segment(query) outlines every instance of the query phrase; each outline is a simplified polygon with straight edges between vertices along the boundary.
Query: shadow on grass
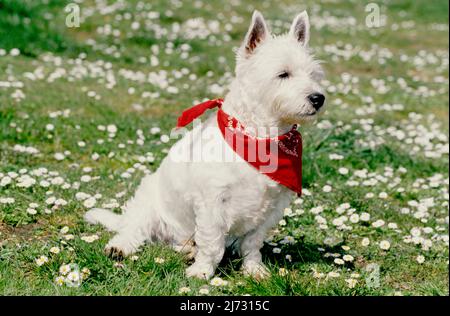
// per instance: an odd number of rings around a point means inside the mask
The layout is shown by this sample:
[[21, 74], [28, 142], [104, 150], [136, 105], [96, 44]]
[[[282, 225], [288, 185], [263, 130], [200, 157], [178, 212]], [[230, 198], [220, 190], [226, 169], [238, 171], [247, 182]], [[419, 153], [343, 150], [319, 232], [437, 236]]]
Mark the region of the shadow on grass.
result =
[[[302, 238], [294, 244], [287, 245], [283, 245], [281, 253], [274, 253], [272, 246], [265, 244], [261, 251], [264, 263], [269, 267], [282, 267], [288, 269], [297, 269], [301, 270], [305, 269], [309, 269], [309, 264], [314, 263], [323, 263], [332, 264], [334, 257], [330, 256], [328, 258], [324, 256], [325, 253], [340, 254], [342, 258], [344, 252], [340, 244], [332, 246], [326, 246], [319, 244], [308, 242]], [[242, 265], [243, 259], [237, 252], [230, 248], [227, 248], [224, 257], [219, 266], [219, 271], [222, 276], [226, 276], [231, 274], [235, 271], [239, 271]], [[285, 257], [288, 253], [290, 256], [290, 261]]]

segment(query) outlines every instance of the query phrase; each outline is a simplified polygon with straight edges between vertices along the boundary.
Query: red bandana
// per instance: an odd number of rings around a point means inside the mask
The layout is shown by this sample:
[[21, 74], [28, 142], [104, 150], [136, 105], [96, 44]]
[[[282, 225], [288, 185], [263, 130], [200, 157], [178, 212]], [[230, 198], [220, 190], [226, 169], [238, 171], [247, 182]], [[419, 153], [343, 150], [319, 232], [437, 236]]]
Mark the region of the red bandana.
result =
[[238, 155], [259, 171], [278, 183], [287, 187], [298, 194], [300, 197], [302, 186], [302, 140], [295, 124], [289, 132], [279, 136], [270, 138], [260, 138], [251, 136], [246, 133], [242, 125], [234, 118], [225, 113], [221, 108], [223, 101], [221, 98], [214, 100], [210, 100], [192, 107], [184, 111], [178, 119], [177, 128], [183, 127], [187, 125], [195, 119], [203, 114], [206, 110], [218, 107], [217, 118], [218, 126], [225, 140]]

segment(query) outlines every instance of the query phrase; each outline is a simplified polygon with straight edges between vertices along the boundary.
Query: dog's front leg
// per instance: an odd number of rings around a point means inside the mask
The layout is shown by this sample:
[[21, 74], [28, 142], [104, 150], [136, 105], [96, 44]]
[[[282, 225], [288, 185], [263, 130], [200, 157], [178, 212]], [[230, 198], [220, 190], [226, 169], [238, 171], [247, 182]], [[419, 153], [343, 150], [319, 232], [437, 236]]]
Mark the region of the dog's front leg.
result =
[[242, 272], [243, 270], [244, 275], [253, 277], [256, 279], [263, 279], [269, 275], [269, 271], [265, 266], [262, 261], [262, 256], [260, 250], [262, 248], [266, 233], [265, 229], [259, 228], [247, 234], [242, 241], [240, 249], [243, 259]]
[[196, 224], [195, 241], [197, 248], [197, 253], [195, 257], [195, 262], [186, 271], [187, 277], [196, 277], [204, 279], [208, 279], [212, 277], [223, 256], [225, 248], [225, 237], [227, 232], [225, 224], [220, 216], [210, 210], [200, 209], [196, 214]]
[[260, 250], [262, 247], [268, 231], [282, 218], [282, 213], [275, 208], [262, 225], [245, 235], [241, 243], [240, 250], [243, 260], [242, 270], [245, 275], [253, 277], [256, 279], [262, 279], [269, 276], [269, 272], [265, 265], [263, 264]]

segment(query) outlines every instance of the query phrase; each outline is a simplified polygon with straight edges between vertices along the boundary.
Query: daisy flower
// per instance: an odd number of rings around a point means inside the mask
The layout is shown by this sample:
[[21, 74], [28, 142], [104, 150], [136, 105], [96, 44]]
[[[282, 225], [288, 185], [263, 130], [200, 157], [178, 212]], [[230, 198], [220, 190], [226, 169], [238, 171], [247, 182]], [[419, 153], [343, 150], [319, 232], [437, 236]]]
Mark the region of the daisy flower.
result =
[[323, 192], [328, 193], [332, 191], [332, 187], [330, 185], [326, 185], [322, 188]]
[[55, 284], [59, 286], [62, 286], [64, 284], [65, 280], [66, 279], [62, 276], [59, 276], [55, 278]]
[[210, 281], [210, 283], [211, 285], [219, 287], [220, 286], [226, 286], [228, 283], [229, 282], [222, 279], [220, 277], [216, 277], [214, 278]]
[[47, 256], [41, 255], [43, 256], [38, 257], [40, 258], [35, 259], [36, 264], [39, 266], [41, 266], [48, 262], [49, 260]]
[[199, 294], [204, 295], [208, 295], [209, 293], [209, 289], [205, 287], [204, 287], [199, 290]]
[[281, 253], [281, 249], [277, 247], [273, 248], [273, 253], [277, 254], [280, 253]]
[[360, 220], [363, 221], [369, 221], [371, 217], [369, 213], [365, 212], [363, 212], [362, 214], [361, 212]]
[[37, 211], [33, 208], [27, 208], [27, 210], [26, 210], [28, 214], [33, 215], [37, 214]]
[[339, 265], [343, 265], [345, 262], [345, 261], [339, 258], [335, 258], [337, 259], [334, 259], [334, 263]]
[[362, 239], [361, 244], [362, 246], [367, 247], [370, 243], [370, 239], [366, 237]]
[[67, 275], [71, 270], [70, 265], [66, 264], [65, 264], [61, 266], [60, 266], [59, 270], [60, 274], [65, 275]]
[[354, 260], [354, 257], [350, 255], [344, 255], [343, 258], [344, 261], [351, 262]]
[[91, 243], [99, 239], [99, 236], [94, 234], [95, 235], [87, 236], [82, 236], [80, 239], [88, 243]]
[[416, 257], [416, 261], [420, 264], [421, 264], [425, 262], [425, 257], [423, 255], [419, 255]]
[[49, 250], [51, 253], [56, 254], [60, 253], [60, 248], [58, 247], [51, 247]]
[[63, 239], [69, 240], [73, 240], [75, 236], [72, 234], [67, 234], [63, 236], [65, 238]]
[[166, 260], [160, 257], [156, 257], [154, 261], [156, 262], [154, 263], [163, 264], [165, 261]]
[[332, 278], [336, 278], [340, 276], [341, 275], [337, 272], [332, 271], [328, 273], [327, 276], [327, 277]]
[[358, 281], [356, 279], [350, 278], [351, 279], [347, 279], [345, 280], [348, 285], [348, 287], [352, 289], [353, 288], [355, 287]]
[[313, 277], [317, 279], [319, 279], [325, 277], [325, 274], [317, 271], [314, 269], [313, 270]]
[[85, 267], [81, 270], [81, 277], [82, 279], [86, 279], [91, 273], [89, 269]]
[[66, 278], [66, 283], [68, 286], [72, 286], [76, 287], [80, 285], [81, 283], [81, 277], [79, 272], [77, 271], [73, 271], [69, 273], [68, 274]]
[[384, 240], [379, 243], [379, 247], [383, 250], [389, 250], [390, 248], [390, 242], [386, 240]]
[[278, 272], [278, 273], [280, 276], [284, 276], [288, 275], [288, 270], [284, 268], [280, 268]]
[[180, 288], [178, 293], [181, 294], [189, 293], [191, 290], [189, 287], [182, 287]]

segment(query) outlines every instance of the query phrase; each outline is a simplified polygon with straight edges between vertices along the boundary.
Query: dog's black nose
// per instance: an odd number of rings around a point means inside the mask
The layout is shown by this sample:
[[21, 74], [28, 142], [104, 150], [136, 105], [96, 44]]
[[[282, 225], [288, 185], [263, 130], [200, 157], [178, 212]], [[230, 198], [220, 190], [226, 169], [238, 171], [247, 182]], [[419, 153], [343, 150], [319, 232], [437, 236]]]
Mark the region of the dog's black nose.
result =
[[316, 110], [319, 110], [323, 105], [325, 100], [325, 96], [323, 94], [317, 93], [313, 93], [308, 96], [308, 98], [312, 105]]

